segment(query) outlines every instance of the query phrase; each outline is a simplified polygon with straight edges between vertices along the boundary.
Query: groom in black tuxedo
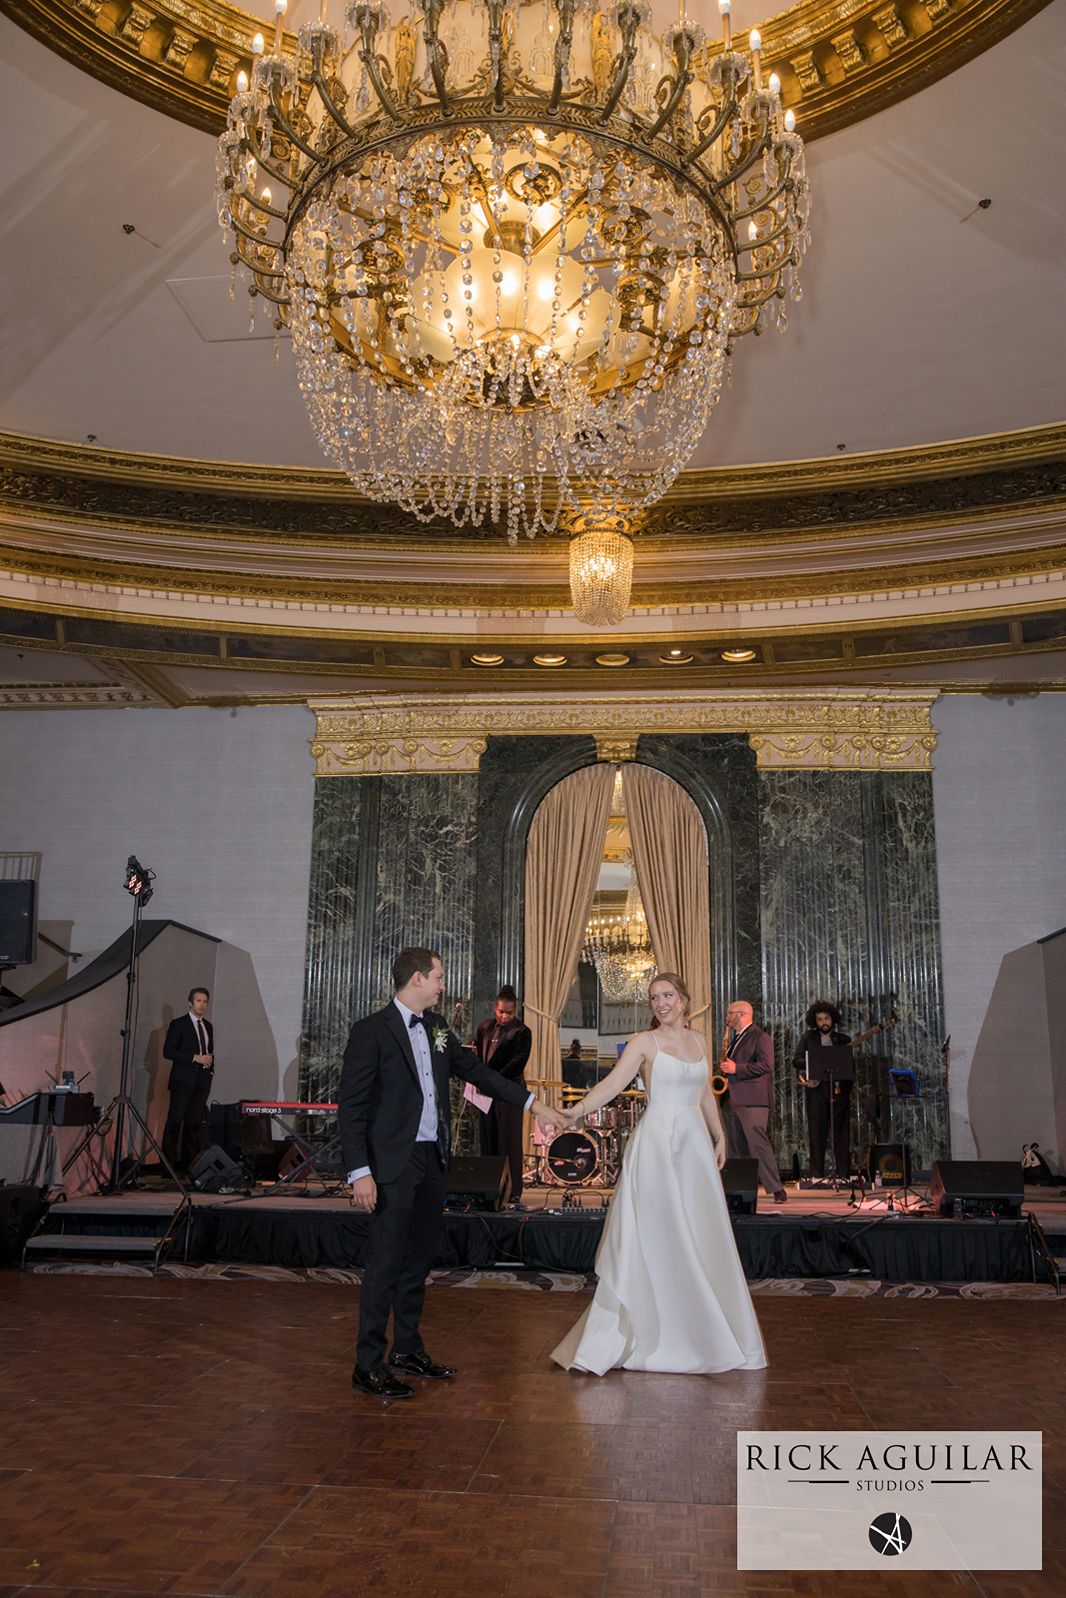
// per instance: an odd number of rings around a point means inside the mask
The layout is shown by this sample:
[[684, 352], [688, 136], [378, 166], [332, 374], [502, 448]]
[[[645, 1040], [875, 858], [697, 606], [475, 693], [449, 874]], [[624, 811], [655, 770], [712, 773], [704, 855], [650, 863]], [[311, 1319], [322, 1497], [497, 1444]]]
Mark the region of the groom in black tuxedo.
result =
[[[433, 1380], [451, 1377], [455, 1370], [432, 1361], [422, 1345], [419, 1328], [427, 1278], [442, 1228], [450, 1144], [450, 1078], [453, 1074], [473, 1083], [482, 1094], [531, 1110], [550, 1131], [562, 1120], [518, 1083], [508, 1081], [461, 1046], [437, 1011], [445, 981], [440, 957], [434, 951], [418, 947], [402, 950], [393, 964], [394, 1000], [382, 1010], [355, 1023], [345, 1049], [339, 1094], [339, 1128], [352, 1205], [371, 1214], [362, 1288], [353, 1389], [384, 1398], [407, 1398], [415, 1390], [396, 1376], [397, 1370]], [[385, 1363], [389, 1313], [393, 1316], [392, 1355]]]

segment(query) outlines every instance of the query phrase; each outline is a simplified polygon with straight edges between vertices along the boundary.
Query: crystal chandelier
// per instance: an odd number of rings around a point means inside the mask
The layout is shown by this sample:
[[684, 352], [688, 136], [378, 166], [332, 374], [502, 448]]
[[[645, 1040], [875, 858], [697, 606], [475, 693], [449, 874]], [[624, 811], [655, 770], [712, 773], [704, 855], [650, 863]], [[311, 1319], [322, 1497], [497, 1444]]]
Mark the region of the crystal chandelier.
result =
[[584, 530], [572, 539], [569, 548], [569, 567], [571, 595], [575, 618], [590, 626], [615, 626], [628, 612], [632, 587], [634, 551], [632, 539], [620, 529], [619, 519], [599, 514], [584, 518]]
[[274, 305], [275, 325], [291, 327], [301, 389], [322, 448], [370, 498], [394, 501], [424, 522], [443, 515], [459, 525], [502, 521], [510, 539], [554, 528], [564, 507], [602, 499], [632, 510], [659, 498], [690, 456], [718, 396], [734, 337], [785, 322], [785, 300], [799, 297], [797, 269], [807, 237], [808, 194], [802, 144], [774, 73], [763, 82], [760, 38], [753, 30], [747, 54], [731, 47], [728, 0], [718, 0], [725, 32], [721, 53], [706, 51], [703, 27], [683, 16], [659, 36], [651, 30], [648, 0], [615, 0], [597, 11], [590, 0], [412, 0], [411, 14], [394, 20], [381, 3], [348, 3], [343, 34], [323, 17], [301, 26], [294, 55], [282, 50], [281, 0], [272, 50], [253, 40], [251, 77], [242, 71], [219, 147], [217, 205], [235, 268], [250, 276], [249, 293]]
[[586, 925], [583, 958], [595, 966], [604, 998], [613, 1003], [629, 1002], [646, 996], [647, 985], [655, 969], [655, 960], [636, 877], [632, 875], [626, 898], [624, 910], [618, 913], [594, 911]]

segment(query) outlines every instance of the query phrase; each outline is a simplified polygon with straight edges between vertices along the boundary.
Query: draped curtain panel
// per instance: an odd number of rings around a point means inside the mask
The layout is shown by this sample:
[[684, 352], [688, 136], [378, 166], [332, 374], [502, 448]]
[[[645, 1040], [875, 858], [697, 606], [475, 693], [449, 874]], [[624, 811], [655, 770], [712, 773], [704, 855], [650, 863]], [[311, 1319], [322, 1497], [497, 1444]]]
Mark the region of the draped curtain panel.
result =
[[659, 970], [673, 971], [685, 979], [692, 997], [690, 1021], [695, 1030], [709, 1031], [711, 992], [711, 938], [709, 896], [709, 865], [706, 829], [694, 803], [677, 782], [647, 766], [628, 762], [622, 766], [623, 787], [634, 865]]
[[539, 805], [529, 830], [525, 869], [525, 971], [524, 1018], [533, 1035], [530, 1076], [561, 1082], [561, 1047], [557, 1024], [571, 986], [601, 864], [606, 837], [614, 770], [610, 764], [595, 764], [579, 770], [556, 785]]

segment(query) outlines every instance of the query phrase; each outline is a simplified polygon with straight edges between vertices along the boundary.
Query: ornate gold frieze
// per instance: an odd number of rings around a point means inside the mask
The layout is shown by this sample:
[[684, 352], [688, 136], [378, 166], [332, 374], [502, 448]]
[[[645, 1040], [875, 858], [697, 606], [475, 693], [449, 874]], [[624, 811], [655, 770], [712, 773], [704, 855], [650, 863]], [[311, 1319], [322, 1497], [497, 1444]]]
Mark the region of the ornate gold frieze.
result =
[[[776, 70], [782, 79], [784, 103], [796, 106], [806, 141], [852, 123], [901, 100], [979, 54], [1044, 7], [1048, 0], [907, 0], [886, 7], [882, 0], [802, 0], [762, 22], [764, 70]], [[182, 121], [217, 134], [222, 128], [238, 70], [251, 68], [251, 39], [265, 28], [264, 20], [218, 0], [108, 0], [0, 0], [4, 12], [52, 49], [102, 81]], [[868, 60], [862, 73], [847, 72], [835, 44], [844, 20]], [[296, 48], [293, 34], [284, 35], [289, 54]]]
[[359, 697], [309, 700], [318, 725], [311, 746], [318, 776], [378, 774], [382, 772], [467, 771], [475, 769], [488, 737], [545, 734], [593, 735], [599, 759], [617, 759], [614, 748], [634, 749], [641, 734], [717, 732], [746, 734], [762, 769], [928, 770], [937, 739], [929, 716], [937, 691], [873, 689], [735, 693], [635, 694], [556, 693], [443, 696], [417, 695], [393, 702]]
[[68, 683], [8, 684], [0, 683], [0, 710], [21, 709], [127, 708], [156, 706], [160, 702], [157, 697], [133, 685], [117, 685], [73, 681]]
[[[360, 498], [340, 474], [144, 456], [0, 433], [0, 515], [67, 521], [78, 518], [115, 528], [141, 526], [154, 542], [179, 528], [186, 537], [263, 539], [344, 549], [404, 545], [434, 554], [501, 540], [498, 528], [458, 531], [448, 523], [427, 530], [396, 507], [371, 504]], [[992, 514], [1010, 505], [1031, 514], [1066, 502], [1066, 424], [918, 449], [878, 452], [852, 458], [687, 473], [635, 530], [641, 539], [711, 538], [720, 549], [724, 535], [765, 536], [892, 523], [938, 523], [949, 517]]]

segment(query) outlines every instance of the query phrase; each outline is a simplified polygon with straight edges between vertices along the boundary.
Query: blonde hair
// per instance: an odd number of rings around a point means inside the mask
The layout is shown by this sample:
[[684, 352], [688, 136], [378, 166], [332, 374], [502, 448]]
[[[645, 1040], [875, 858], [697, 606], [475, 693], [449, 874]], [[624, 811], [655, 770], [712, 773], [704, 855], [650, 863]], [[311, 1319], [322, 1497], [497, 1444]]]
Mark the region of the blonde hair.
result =
[[[659, 982], [667, 982], [671, 984], [684, 1000], [684, 1014], [687, 1018], [691, 1004], [691, 995], [683, 979], [678, 973], [663, 971], [655, 974], [650, 980], [648, 986], [649, 1002], [652, 987]], [[658, 1028], [660, 1024], [658, 1018], [652, 1015], [651, 1030]]]

